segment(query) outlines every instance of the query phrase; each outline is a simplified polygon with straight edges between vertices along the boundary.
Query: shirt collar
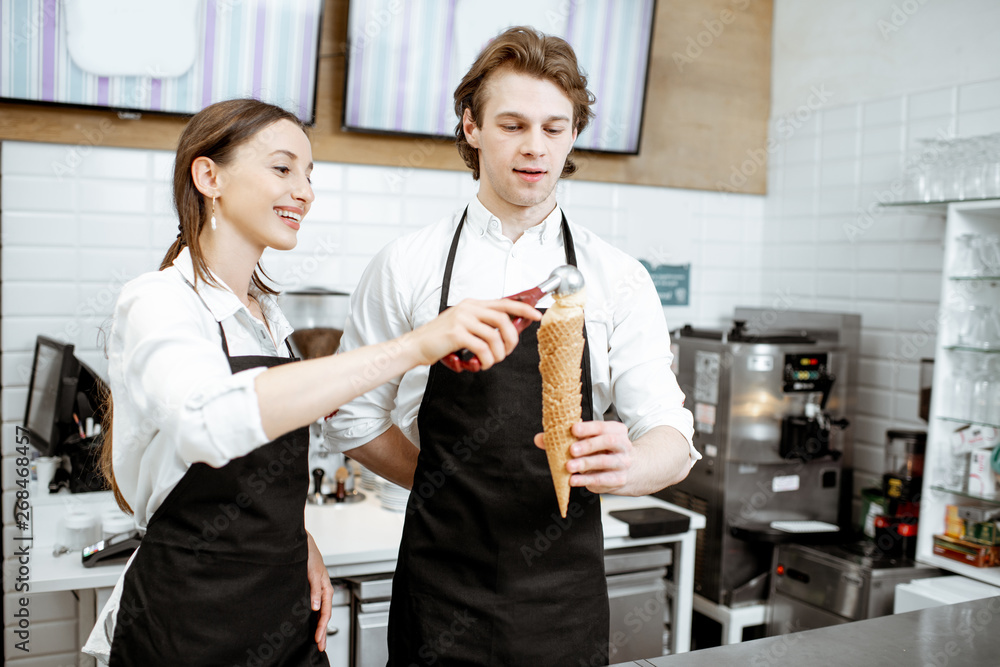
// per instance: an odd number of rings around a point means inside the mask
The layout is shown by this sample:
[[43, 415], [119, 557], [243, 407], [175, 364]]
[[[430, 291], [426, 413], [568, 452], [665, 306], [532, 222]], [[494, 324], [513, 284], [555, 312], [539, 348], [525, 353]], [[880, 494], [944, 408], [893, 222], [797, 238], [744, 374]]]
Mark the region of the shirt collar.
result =
[[[245, 307], [221, 278], [208, 269], [209, 275], [218, 282], [218, 286], [201, 281], [197, 288], [197, 292], [217, 321], [222, 321], [231, 316], [241, 308]], [[195, 287], [195, 271], [189, 247], [184, 246], [172, 264], [191, 285]]]
[[[502, 235], [501, 220], [487, 209], [476, 196], [469, 204], [466, 224], [479, 236], [485, 235], [489, 231], [493, 231], [497, 236]], [[540, 223], [526, 230], [523, 234], [528, 238], [535, 236], [540, 243], [545, 243], [557, 238], [561, 230], [562, 209], [557, 205], [551, 213]]]
[[[209, 275], [217, 281], [221, 287], [201, 281], [198, 286], [197, 292], [216, 320], [220, 322], [242, 310], [246, 311], [248, 317], [253, 317], [245, 306], [220, 277], [208, 269]], [[273, 296], [261, 292], [251, 284], [249, 291], [258, 302], [265, 319], [277, 333], [276, 338], [279, 348], [284, 342], [285, 338], [291, 334], [293, 329], [278, 306]], [[184, 246], [172, 264], [190, 285], [195, 286], [195, 272], [189, 247]]]

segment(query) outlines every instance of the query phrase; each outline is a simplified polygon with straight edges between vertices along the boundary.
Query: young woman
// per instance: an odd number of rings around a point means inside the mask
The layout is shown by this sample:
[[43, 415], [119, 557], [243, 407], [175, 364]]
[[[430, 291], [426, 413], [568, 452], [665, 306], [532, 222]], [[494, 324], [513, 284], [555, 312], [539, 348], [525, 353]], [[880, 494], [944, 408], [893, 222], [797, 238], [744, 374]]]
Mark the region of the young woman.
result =
[[209, 106], [192, 118], [180, 140], [174, 167], [174, 200], [180, 222], [178, 235], [158, 270], [126, 283], [117, 302], [108, 345], [112, 413], [103, 452], [104, 468], [118, 502], [146, 533], [84, 649], [113, 665], [326, 665], [325, 645], [332, 591], [322, 558], [303, 522], [307, 486], [307, 426], [352, 399], [420, 364], [432, 364], [455, 349], [470, 348], [487, 368], [503, 359], [518, 342], [510, 317], [540, 318], [536, 310], [509, 300], [461, 302], [426, 325], [396, 339], [331, 357], [296, 362], [287, 341], [291, 328], [279, 310], [258, 263], [264, 248], [291, 249], [312, 203], [310, 143], [297, 119], [283, 109], [253, 100], [233, 100]]

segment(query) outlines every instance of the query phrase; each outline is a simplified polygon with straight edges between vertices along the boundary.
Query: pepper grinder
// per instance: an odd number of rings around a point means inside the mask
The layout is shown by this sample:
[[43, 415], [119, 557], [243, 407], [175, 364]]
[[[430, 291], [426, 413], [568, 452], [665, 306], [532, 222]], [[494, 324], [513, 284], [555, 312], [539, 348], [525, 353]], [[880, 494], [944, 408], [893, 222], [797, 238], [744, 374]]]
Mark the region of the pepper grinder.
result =
[[323, 468], [315, 468], [312, 472], [314, 488], [311, 498], [311, 502], [314, 504], [321, 505], [325, 503], [326, 499], [322, 492], [322, 483], [325, 474]]
[[336, 486], [335, 497], [337, 502], [344, 502], [346, 499], [346, 481], [349, 475], [349, 473], [346, 467], [340, 466], [335, 473]]

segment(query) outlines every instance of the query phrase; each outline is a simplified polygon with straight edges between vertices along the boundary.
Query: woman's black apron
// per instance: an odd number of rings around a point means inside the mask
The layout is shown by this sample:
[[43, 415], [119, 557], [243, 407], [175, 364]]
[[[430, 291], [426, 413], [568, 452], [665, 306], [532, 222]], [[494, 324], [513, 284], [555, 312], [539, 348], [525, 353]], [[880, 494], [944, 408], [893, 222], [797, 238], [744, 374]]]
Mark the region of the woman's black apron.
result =
[[[126, 572], [110, 657], [111, 667], [244, 666], [328, 666], [328, 659], [318, 649], [314, 637], [319, 614], [311, 609], [307, 567], [308, 550], [304, 522], [304, 508], [308, 487], [308, 430], [303, 426], [217, 469], [203, 463], [193, 464], [151, 518], [136, 557]], [[230, 356], [224, 331], [221, 342], [233, 373], [256, 367], [273, 367], [296, 359], [266, 356]]]
[[[561, 519], [545, 453], [533, 444], [534, 435], [542, 431], [541, 390], [536, 322], [521, 334], [518, 346], [506, 360], [487, 371], [455, 373], [439, 363], [432, 365], [417, 419], [421, 446], [393, 583], [388, 642], [391, 667], [473, 665], [522, 666], [607, 665], [609, 610], [603, 559], [603, 534], [598, 496], [580, 488], [572, 488], [567, 519]], [[452, 243], [443, 279], [440, 311], [446, 309], [453, 265], [466, 215], [462, 217]], [[593, 418], [588, 348], [583, 354], [583, 420]], [[567, 264], [577, 265], [569, 227], [563, 216], [562, 227]]]

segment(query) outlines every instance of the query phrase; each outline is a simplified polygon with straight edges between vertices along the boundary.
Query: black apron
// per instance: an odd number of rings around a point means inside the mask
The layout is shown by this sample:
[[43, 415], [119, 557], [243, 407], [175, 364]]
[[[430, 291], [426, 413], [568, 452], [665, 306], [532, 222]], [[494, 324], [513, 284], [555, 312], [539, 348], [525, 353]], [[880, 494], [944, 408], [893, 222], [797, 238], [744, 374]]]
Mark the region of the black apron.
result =
[[[201, 462], [192, 465], [151, 518], [137, 554], [125, 576], [110, 657], [110, 667], [245, 666], [327, 666], [329, 662], [313, 640], [319, 614], [311, 609], [307, 567], [308, 549], [304, 523], [304, 508], [308, 487], [308, 429], [303, 426], [217, 469]], [[221, 342], [233, 373], [256, 367], [273, 367], [296, 359], [266, 356], [230, 356], [224, 331]]]
[[[520, 335], [519, 345], [503, 362], [486, 371], [455, 373], [439, 363], [432, 365], [417, 419], [421, 445], [393, 583], [388, 632], [389, 667], [475, 665], [517, 666], [608, 665], [609, 608], [603, 558], [603, 535], [599, 497], [582, 488], [572, 487], [567, 518], [561, 519], [545, 452], [533, 445], [533, 435], [542, 431], [541, 390], [536, 321]], [[443, 279], [440, 311], [446, 309], [453, 265], [466, 214], [462, 217], [452, 243]], [[583, 352], [583, 420], [593, 419], [588, 349]], [[567, 264], [577, 264], [569, 227], [563, 216], [562, 227]]]

